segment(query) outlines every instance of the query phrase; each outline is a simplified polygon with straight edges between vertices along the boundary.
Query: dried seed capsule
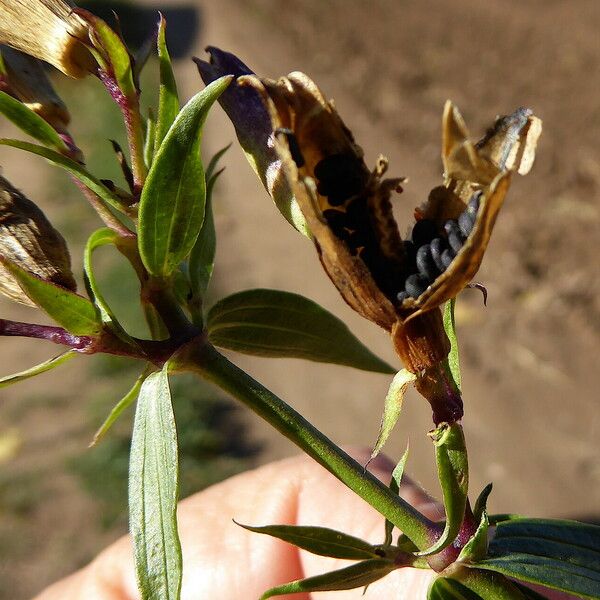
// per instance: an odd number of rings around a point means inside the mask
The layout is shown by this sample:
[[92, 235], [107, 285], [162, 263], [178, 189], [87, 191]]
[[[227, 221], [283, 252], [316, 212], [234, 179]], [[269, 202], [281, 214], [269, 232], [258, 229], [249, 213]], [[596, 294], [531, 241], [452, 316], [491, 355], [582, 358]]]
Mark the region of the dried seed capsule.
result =
[[437, 234], [436, 226], [432, 220], [428, 219], [423, 219], [416, 222], [412, 231], [411, 237], [416, 247], [419, 247], [430, 242]]
[[458, 253], [462, 247], [465, 239], [461, 232], [456, 220], [448, 220], [444, 225], [444, 229], [448, 236], [448, 241], [450, 246], [455, 253]]
[[428, 280], [423, 274], [417, 273], [419, 274], [413, 274], [408, 277], [405, 282], [405, 290], [409, 295], [410, 297], [417, 298], [425, 291], [430, 284], [430, 280]]
[[433, 259], [431, 247], [429, 244], [424, 244], [418, 250], [416, 256], [416, 265], [419, 272], [425, 276], [430, 281], [434, 281], [440, 273], [440, 269], [438, 269]]
[[[74, 291], [77, 287], [70, 268], [70, 257], [64, 238], [52, 226], [41, 210], [4, 179], [0, 176], [0, 255], [41, 278]], [[23, 292], [15, 279], [7, 269], [0, 267], [0, 292], [12, 299], [31, 306], [36, 306]]]
[[467, 209], [460, 214], [458, 218], [458, 225], [461, 232], [465, 237], [468, 237], [474, 227], [475, 221], [476, 216], [470, 213]]
[[445, 241], [441, 238], [435, 238], [430, 244], [432, 258], [436, 266], [440, 272], [444, 272], [447, 267], [443, 262], [441, 258], [443, 252], [447, 247]]
[[298, 169], [301, 168], [305, 165], [305, 160], [300, 149], [297, 139], [294, 133], [291, 129], [285, 128], [278, 128], [275, 132], [276, 135], [280, 134], [285, 135], [288, 145], [291, 156]]
[[334, 154], [324, 158], [314, 167], [314, 174], [317, 180], [317, 189], [320, 194], [326, 197], [332, 206], [339, 206], [352, 197], [362, 193], [369, 175], [364, 171], [362, 162], [353, 154]]
[[444, 249], [441, 255], [441, 261], [443, 265], [445, 270], [449, 267], [452, 261], [455, 257], [455, 253], [450, 249]]

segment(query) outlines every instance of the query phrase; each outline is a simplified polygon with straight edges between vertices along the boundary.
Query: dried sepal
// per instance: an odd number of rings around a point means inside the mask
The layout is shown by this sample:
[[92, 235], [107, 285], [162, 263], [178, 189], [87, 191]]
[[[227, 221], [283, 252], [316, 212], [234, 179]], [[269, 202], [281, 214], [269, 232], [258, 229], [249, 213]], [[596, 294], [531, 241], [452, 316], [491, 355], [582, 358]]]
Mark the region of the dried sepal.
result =
[[[387, 164], [383, 157], [371, 173], [365, 165], [361, 148], [357, 145], [331, 103], [327, 102], [315, 84], [304, 73], [292, 73], [277, 81], [247, 77], [241, 78], [241, 83], [252, 86], [260, 92], [271, 116], [272, 126], [275, 132], [293, 131], [294, 141], [284, 134], [275, 135], [274, 145], [280, 157], [284, 174], [292, 186], [295, 197], [306, 219], [324, 269], [347, 303], [361, 315], [390, 331], [398, 318], [392, 300], [381, 290], [387, 287], [373, 276], [373, 271], [363, 259], [367, 247], [382, 261], [397, 262], [397, 255], [386, 260], [382, 244], [393, 255], [393, 244], [398, 244], [396, 251], [402, 252], [396, 224], [391, 213], [390, 195], [400, 184], [401, 179], [383, 180]], [[377, 239], [368, 240], [362, 250], [353, 248], [338, 236], [325, 217], [328, 211], [344, 214], [356, 207], [367, 212], [370, 204], [379, 212], [378, 227], [385, 228], [389, 235], [383, 235], [381, 246]], [[328, 195], [322, 186], [328, 177], [333, 187], [340, 186]], [[301, 148], [302, 157], [294, 156], [290, 144], [296, 144]]]
[[62, 0], [0, 0], [0, 43], [5, 44], [49, 63], [71, 77], [80, 78], [95, 70], [95, 62], [84, 44], [88, 39], [88, 25], [73, 10], [73, 6]]
[[[66, 242], [60, 233], [54, 228], [40, 209], [5, 179], [0, 176], [0, 257], [9, 261], [47, 281], [54, 283], [73, 291], [77, 289], [71, 270], [70, 258]], [[15, 278], [5, 266], [0, 263], [0, 293], [18, 302], [31, 306], [36, 306], [23, 291]]]
[[34, 112], [43, 118], [59, 132], [65, 131], [70, 120], [70, 116], [65, 104], [55, 91], [46, 73], [42, 64], [39, 60], [7, 46], [2, 46], [0, 50], [3, 67], [0, 80], [0, 88], [19, 100]]

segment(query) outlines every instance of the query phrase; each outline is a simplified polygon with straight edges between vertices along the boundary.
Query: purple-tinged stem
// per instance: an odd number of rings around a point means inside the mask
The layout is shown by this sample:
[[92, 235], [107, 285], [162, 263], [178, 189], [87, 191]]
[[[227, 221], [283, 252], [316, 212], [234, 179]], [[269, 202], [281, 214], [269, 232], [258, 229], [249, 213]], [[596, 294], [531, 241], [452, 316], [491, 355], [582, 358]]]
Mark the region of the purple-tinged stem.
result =
[[36, 324], [0, 319], [0, 336], [11, 336], [26, 337], [46, 340], [56, 344], [64, 345], [80, 351], [85, 352], [92, 347], [94, 340], [91, 336], [77, 336], [72, 334], [60, 327]]
[[113, 75], [109, 72], [99, 69], [98, 74], [100, 79], [109, 93], [120, 109], [123, 115], [130, 154], [131, 166], [134, 182], [134, 188], [133, 192], [136, 197], [140, 194], [147, 174], [147, 170], [144, 159], [144, 137], [139, 105], [139, 98], [136, 93], [135, 97], [125, 95], [119, 87]]

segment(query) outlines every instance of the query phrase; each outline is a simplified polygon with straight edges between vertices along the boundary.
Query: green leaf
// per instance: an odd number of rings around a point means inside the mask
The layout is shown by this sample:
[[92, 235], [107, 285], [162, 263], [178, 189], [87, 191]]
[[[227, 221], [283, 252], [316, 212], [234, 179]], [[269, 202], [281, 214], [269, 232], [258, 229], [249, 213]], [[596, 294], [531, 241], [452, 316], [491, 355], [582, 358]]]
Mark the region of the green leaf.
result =
[[526, 586], [517, 582], [513, 581], [513, 585], [522, 593], [523, 597], [527, 600], [548, 600], [548, 598]]
[[52, 150], [38, 145], [18, 140], [4, 138], [0, 140], [0, 145], [4, 145], [20, 149], [35, 154], [44, 158], [51, 163], [64, 169], [72, 175], [100, 197], [104, 202], [122, 211], [122, 206], [118, 198], [101, 182], [87, 171], [84, 166], [71, 159]]
[[476, 564], [477, 568], [493, 570], [517, 579], [574, 594], [584, 598], [600, 598], [600, 527], [573, 521], [517, 518], [512, 520], [502, 522], [497, 526], [495, 536], [490, 543], [489, 558]]
[[235, 522], [245, 529], [257, 533], [266, 534], [282, 540], [315, 554], [334, 558], [354, 560], [376, 558], [380, 558], [376, 551], [376, 547], [360, 539], [332, 529], [322, 527], [277, 525], [254, 527]]
[[468, 491], [468, 466], [467, 455], [462, 427], [457, 422], [450, 425], [444, 423], [431, 433], [434, 442], [438, 476], [442, 490], [446, 519], [444, 531], [435, 544], [425, 551], [417, 553], [421, 556], [429, 556], [439, 552], [454, 541], [460, 529], [464, 517]]
[[301, 580], [298, 580], [270, 589], [261, 596], [261, 600], [284, 594], [338, 590], [348, 590], [366, 586], [380, 579], [397, 568], [392, 561], [381, 559], [369, 559], [339, 570]]
[[215, 172], [218, 164], [223, 155], [228, 151], [232, 144], [231, 142], [215, 153], [211, 159], [206, 169], [206, 177], [207, 183], [215, 174], [215, 178], [218, 174]]
[[317, 304], [297, 294], [267, 289], [255, 289], [238, 293], [221, 300], [209, 310], [207, 321], [209, 339], [215, 345], [248, 354], [271, 357], [292, 357], [350, 366], [364, 370], [385, 373], [395, 372], [390, 366], [370, 352], [349, 330], [342, 322]]
[[470, 590], [454, 579], [439, 577], [434, 580], [428, 591], [427, 600], [481, 600], [481, 596]]
[[205, 215], [203, 224], [194, 246], [190, 254], [188, 266], [188, 273], [192, 297], [190, 301], [190, 307], [197, 325], [202, 325], [202, 303], [212, 276], [216, 251], [216, 234], [212, 204], [212, 194], [215, 184], [223, 169], [213, 173], [219, 155], [223, 155], [228, 146], [214, 156], [207, 170], [207, 185]]
[[487, 501], [491, 492], [493, 488], [493, 483], [488, 483], [479, 495], [476, 501], [473, 509], [473, 513], [476, 520], [480, 519], [484, 511], [487, 511]]
[[488, 548], [488, 540], [489, 522], [485, 508], [480, 512], [480, 521], [477, 529], [473, 536], [469, 539], [462, 549], [457, 560], [460, 562], [476, 562], [486, 557]]
[[100, 320], [111, 327], [115, 326], [122, 331], [110, 308], [104, 299], [96, 281], [92, 266], [92, 255], [94, 250], [102, 245], [116, 244], [119, 238], [118, 234], [109, 228], [101, 228], [90, 235], [87, 241], [84, 253], [84, 273], [86, 285], [89, 295], [97, 309]]
[[[405, 451], [401, 458], [393, 470], [389, 486], [390, 490], [395, 494], [399, 494], [400, 486], [409, 452], [409, 445], [407, 444]], [[386, 518], [385, 523], [385, 534], [384, 545], [387, 546], [391, 545], [392, 541], [392, 535], [394, 524]]]
[[176, 512], [178, 489], [178, 456], [177, 439], [166, 367], [162, 371], [151, 374], [142, 384], [138, 399], [131, 446], [129, 481], [129, 504], [130, 530], [133, 540], [137, 578], [143, 600], [178, 600], [181, 588], [182, 566], [181, 549], [177, 531]]
[[101, 323], [97, 317], [96, 310], [93, 304], [87, 299], [67, 289], [42, 279], [0, 256], [0, 261], [11, 273], [17, 279], [19, 284], [28, 297], [54, 320], [72, 334], [80, 336], [92, 336], [98, 334], [101, 329]]
[[45, 372], [51, 370], [69, 360], [78, 354], [76, 350], [69, 350], [26, 370], [0, 378], [0, 388], [7, 387]]
[[113, 77], [122, 93], [127, 97], [132, 98], [137, 97], [137, 91], [134, 84], [131, 57], [126, 46], [117, 33], [110, 28], [106, 22], [88, 12], [88, 19], [92, 25], [90, 32], [90, 38], [95, 47], [102, 53], [102, 67]]
[[400, 415], [406, 390], [410, 384], [416, 381], [416, 375], [406, 369], [401, 369], [394, 377], [390, 385], [384, 404], [384, 410], [380, 426], [379, 434], [370, 458], [371, 461], [379, 454], [395, 425]]
[[160, 80], [158, 113], [154, 141], [154, 154], [156, 154], [165, 136], [173, 123], [179, 112], [180, 106], [177, 88], [170, 57], [166, 44], [166, 39], [165, 35], [166, 27], [166, 21], [161, 13], [159, 24], [157, 40], [157, 46], [159, 62]]
[[113, 408], [103, 423], [96, 432], [91, 443], [88, 445], [91, 447], [97, 445], [124, 411], [137, 399], [142, 385], [149, 373], [149, 367], [147, 367], [138, 378], [132, 387]]
[[181, 111], [168, 132], [155, 156], [142, 192], [139, 210], [139, 249], [144, 264], [151, 274], [158, 277], [167, 277], [190, 252], [196, 240], [203, 222], [205, 206], [205, 177], [199, 153], [202, 126], [213, 103], [226, 88], [232, 78], [226, 77], [215, 81], [191, 99]]
[[447, 302], [444, 309], [443, 321], [445, 331], [450, 341], [451, 348], [447, 358], [447, 368], [459, 392], [461, 388], [461, 377], [459, 361], [458, 343], [456, 334], [454, 310], [456, 299], [452, 298]]
[[32, 137], [44, 145], [52, 148], [60, 152], [67, 151], [67, 146], [53, 127], [40, 116], [33, 111], [18, 100], [5, 93], [0, 91], [0, 112], [8, 119], [26, 134]]

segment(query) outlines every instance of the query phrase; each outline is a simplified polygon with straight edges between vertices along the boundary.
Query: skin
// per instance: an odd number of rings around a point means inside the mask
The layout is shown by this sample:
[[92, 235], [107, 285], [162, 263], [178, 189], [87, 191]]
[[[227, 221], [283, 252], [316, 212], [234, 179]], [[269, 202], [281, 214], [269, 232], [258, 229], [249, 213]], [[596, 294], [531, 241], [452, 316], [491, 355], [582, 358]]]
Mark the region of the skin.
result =
[[[376, 543], [383, 542], [383, 518], [361, 499], [347, 490], [340, 482], [308, 457], [298, 456], [269, 464], [231, 478], [181, 502], [178, 510], [179, 528], [185, 564], [181, 600], [216, 598], [223, 600], [257, 599], [266, 589], [291, 580], [312, 576], [351, 564], [346, 561], [311, 555], [279, 540], [246, 531], [231, 520], [250, 525], [287, 524], [327, 526]], [[130, 539], [126, 535], [101, 553], [87, 567], [45, 589], [35, 600], [135, 600], [139, 598], [135, 580]], [[433, 573], [405, 567], [393, 572], [381, 580], [370, 585], [363, 596], [363, 589], [315, 594], [298, 594], [279, 597], [301, 600], [392, 598], [399, 600], [425, 599]], [[401, 495], [430, 518], [437, 519], [443, 515], [442, 507], [408, 479], [402, 486]], [[369, 469], [382, 480], [389, 481], [393, 465], [384, 457], [371, 462]], [[352, 455], [364, 465], [368, 459], [369, 451], [352, 451]], [[567, 595], [552, 595], [551, 600], [568, 599]]]

